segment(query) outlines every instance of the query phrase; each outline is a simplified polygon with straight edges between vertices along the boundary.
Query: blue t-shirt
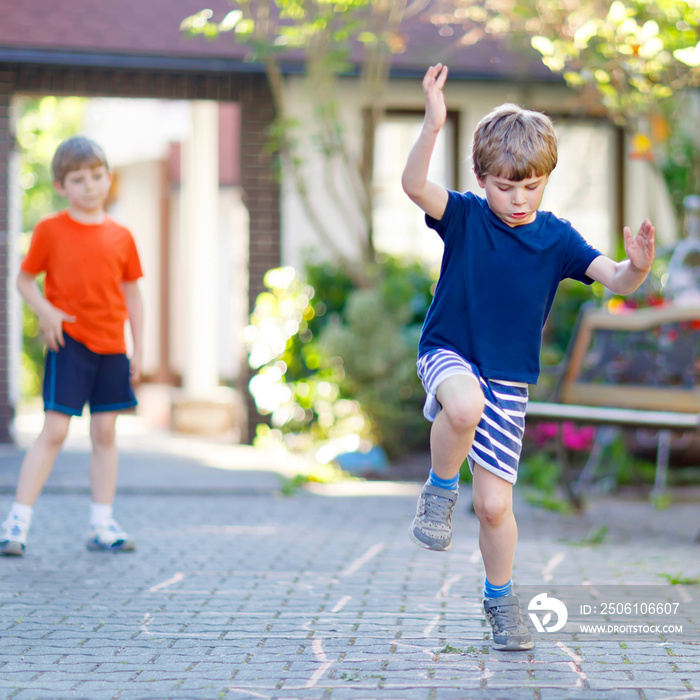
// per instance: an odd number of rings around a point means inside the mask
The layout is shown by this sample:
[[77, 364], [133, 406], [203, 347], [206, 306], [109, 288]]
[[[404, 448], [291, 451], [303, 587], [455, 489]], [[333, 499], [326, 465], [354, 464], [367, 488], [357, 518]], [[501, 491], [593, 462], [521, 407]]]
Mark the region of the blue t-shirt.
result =
[[552, 305], [559, 283], [568, 277], [590, 285], [593, 280], [584, 275], [591, 262], [602, 253], [589, 245], [569, 223], [548, 212], [538, 211], [534, 222], [511, 228], [492, 213], [486, 200], [473, 194], [448, 191], [448, 202], [441, 221], [426, 216], [427, 225], [436, 230], [445, 243], [439, 281], [423, 326], [419, 347], [419, 357], [440, 348], [453, 350], [474, 363], [484, 378], [535, 384], [539, 375], [542, 330]]

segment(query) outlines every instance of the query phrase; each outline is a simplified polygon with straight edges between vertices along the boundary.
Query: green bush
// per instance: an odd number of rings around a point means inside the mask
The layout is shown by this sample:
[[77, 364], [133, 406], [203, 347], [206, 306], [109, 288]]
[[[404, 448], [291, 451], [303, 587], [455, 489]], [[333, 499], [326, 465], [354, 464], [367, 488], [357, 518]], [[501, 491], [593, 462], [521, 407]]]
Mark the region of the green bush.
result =
[[40, 396], [42, 388], [44, 357], [44, 345], [39, 326], [39, 320], [27, 304], [22, 304], [23, 345], [22, 363], [20, 373], [20, 388], [21, 396], [25, 398]]
[[335, 318], [321, 335], [320, 344], [330, 358], [340, 358], [344, 372], [339, 384], [341, 395], [357, 401], [368, 420], [370, 437], [375, 444], [380, 444], [390, 457], [397, 457], [413, 448], [427, 446], [428, 424], [422, 416], [423, 391], [416, 374], [416, 356], [420, 327], [407, 322], [408, 308], [402, 307], [392, 313], [380, 289], [355, 290], [349, 297], [344, 321]]
[[251, 366], [257, 371], [250, 388], [259, 412], [270, 415], [272, 429], [303, 447], [329, 440], [353, 436], [368, 444], [381, 445], [390, 457], [396, 457], [416, 447], [427, 448], [429, 425], [422, 417], [423, 392], [416, 374], [415, 361], [420, 330], [432, 296], [433, 278], [417, 264], [405, 264], [393, 259], [383, 259], [378, 264], [369, 286], [359, 287], [342, 271], [327, 263], [307, 265], [304, 281], [290, 267], [269, 271], [265, 281], [269, 291], [259, 295], [248, 332]]
[[[23, 233], [20, 243], [22, 255], [28, 248], [32, 230], [39, 219], [66, 206], [66, 202], [54, 189], [50, 166], [53, 155], [60, 142], [81, 130], [86, 103], [86, 98], [45, 96], [38, 98], [27, 97], [20, 99], [16, 135], [22, 156], [20, 166], [19, 179], [23, 192], [22, 206], [23, 212], [22, 225]], [[23, 399], [40, 395], [43, 375], [44, 345], [36, 315], [24, 304], [22, 315], [23, 339], [23, 353], [20, 371], [20, 389]], [[39, 279], [39, 284], [43, 287], [43, 279]]]
[[[338, 384], [342, 368], [323, 357], [318, 346], [318, 335], [327, 321], [327, 308], [325, 302], [314, 300], [315, 290], [300, 278], [294, 269], [288, 267], [269, 270], [265, 277], [266, 292], [259, 295], [246, 333], [249, 349], [249, 364], [256, 372], [250, 383], [250, 390], [259, 413], [270, 416], [271, 426], [282, 434], [303, 435], [315, 441], [338, 437], [348, 431], [363, 433], [362, 418], [356, 406], [340, 404]], [[352, 427], [344, 425], [349, 418]]]

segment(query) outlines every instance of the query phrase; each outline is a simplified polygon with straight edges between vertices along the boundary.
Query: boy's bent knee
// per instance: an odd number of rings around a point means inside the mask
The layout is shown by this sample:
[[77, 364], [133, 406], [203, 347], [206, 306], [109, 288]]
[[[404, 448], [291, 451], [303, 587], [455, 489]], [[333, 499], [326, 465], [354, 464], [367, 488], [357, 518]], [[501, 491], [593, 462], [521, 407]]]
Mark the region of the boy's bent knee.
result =
[[461, 433], [474, 430], [480, 421], [483, 413], [483, 401], [470, 402], [465, 400], [457, 399], [442, 407], [447, 421], [452, 429], [456, 432]]
[[447, 421], [453, 431], [460, 433], [474, 430], [480, 421], [485, 407], [485, 401], [483, 393], [473, 378], [461, 375], [447, 380], [439, 387], [437, 397], [441, 405]]

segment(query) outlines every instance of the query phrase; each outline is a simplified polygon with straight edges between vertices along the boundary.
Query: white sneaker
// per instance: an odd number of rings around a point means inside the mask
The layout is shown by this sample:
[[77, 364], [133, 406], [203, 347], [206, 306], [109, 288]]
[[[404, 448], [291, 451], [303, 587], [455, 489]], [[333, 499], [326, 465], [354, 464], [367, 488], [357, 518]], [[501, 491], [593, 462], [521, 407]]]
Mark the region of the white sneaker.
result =
[[15, 515], [10, 515], [2, 525], [2, 533], [0, 541], [0, 554], [7, 556], [23, 556], [25, 549], [26, 541], [29, 525], [25, 520]]
[[109, 551], [133, 551], [136, 547], [135, 543], [119, 525], [114, 519], [111, 518], [95, 526], [91, 526], [89, 539], [86, 543], [86, 547], [90, 550]]

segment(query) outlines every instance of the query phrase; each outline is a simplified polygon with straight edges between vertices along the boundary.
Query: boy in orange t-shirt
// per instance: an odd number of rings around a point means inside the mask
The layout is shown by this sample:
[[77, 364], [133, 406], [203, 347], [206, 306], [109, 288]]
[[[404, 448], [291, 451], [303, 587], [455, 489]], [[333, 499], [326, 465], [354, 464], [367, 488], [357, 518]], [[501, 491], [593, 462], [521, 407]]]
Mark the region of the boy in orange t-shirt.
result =
[[[134, 407], [137, 403], [131, 384], [141, 373], [143, 303], [137, 281], [143, 274], [132, 234], [105, 214], [104, 207], [113, 178], [103, 151], [97, 143], [79, 135], [63, 142], [54, 155], [52, 166], [55, 189], [68, 200], [68, 209], [42, 219], [35, 228], [29, 250], [22, 263], [17, 283], [20, 293], [38, 317], [47, 348], [43, 392], [45, 416], [43, 429], [22, 462], [14, 503], [0, 533], [0, 554], [23, 556], [34, 504], [43, 488], [67, 434], [71, 415], [81, 415], [86, 402], [90, 404], [92, 453], [90, 465], [91, 505], [88, 550], [133, 551], [136, 545], [112, 517], [118, 467], [115, 428], [118, 411]], [[128, 319], [133, 341], [132, 358], [126, 356], [124, 325]], [[45, 272], [45, 295], [41, 293], [34, 277]]]

